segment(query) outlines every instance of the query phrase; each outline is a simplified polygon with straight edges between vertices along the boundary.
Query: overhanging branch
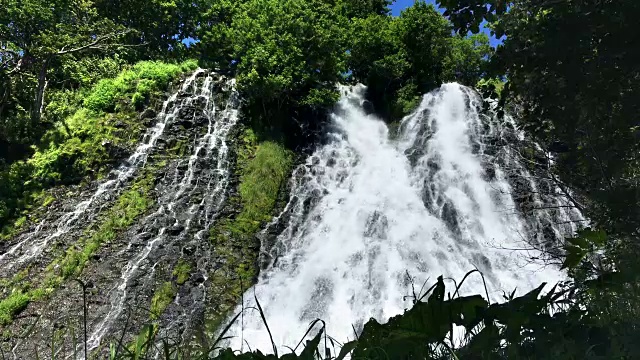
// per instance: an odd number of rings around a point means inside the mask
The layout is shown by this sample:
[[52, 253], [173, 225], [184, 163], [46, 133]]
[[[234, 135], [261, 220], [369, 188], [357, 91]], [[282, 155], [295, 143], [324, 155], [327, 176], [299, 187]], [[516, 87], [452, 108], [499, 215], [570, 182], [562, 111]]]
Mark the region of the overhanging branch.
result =
[[115, 33], [97, 37], [93, 42], [84, 45], [76, 48], [66, 50], [64, 47], [53, 55], [57, 56], [72, 53], [78, 52], [89, 49], [103, 49], [109, 46], [128, 46], [124, 44], [104, 44], [104, 42], [110, 39], [116, 38], [131, 32], [131, 29], [127, 29], [127, 30]]

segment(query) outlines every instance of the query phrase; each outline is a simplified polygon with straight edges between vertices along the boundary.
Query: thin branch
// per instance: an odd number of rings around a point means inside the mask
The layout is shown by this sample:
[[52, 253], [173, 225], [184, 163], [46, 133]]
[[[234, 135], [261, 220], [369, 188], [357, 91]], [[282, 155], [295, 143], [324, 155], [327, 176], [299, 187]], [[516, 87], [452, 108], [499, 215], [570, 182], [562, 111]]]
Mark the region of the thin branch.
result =
[[[131, 32], [131, 29], [127, 29], [127, 30], [120, 32], [97, 37], [94, 41], [90, 43], [73, 49], [65, 50], [65, 46], [54, 55], [62, 55], [70, 53], [74, 53], [88, 49], [101, 49], [105, 46], [115, 45], [117, 46], [119, 44], [102, 44], [104, 41], [127, 34], [127, 33]], [[125, 46], [123, 44], [119, 46]]]

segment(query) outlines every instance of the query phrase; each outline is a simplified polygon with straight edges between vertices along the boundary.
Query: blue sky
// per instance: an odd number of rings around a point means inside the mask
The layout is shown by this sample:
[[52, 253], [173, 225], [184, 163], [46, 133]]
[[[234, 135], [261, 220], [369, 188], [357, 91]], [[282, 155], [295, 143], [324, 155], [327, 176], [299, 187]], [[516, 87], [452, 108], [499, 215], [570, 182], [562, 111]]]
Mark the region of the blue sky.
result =
[[[391, 6], [391, 11], [393, 16], [398, 16], [402, 10], [413, 5], [415, 0], [396, 0]], [[489, 36], [490, 40], [490, 44], [494, 47], [502, 43], [502, 41], [490, 35], [490, 31], [484, 27], [480, 30], [485, 33]], [[437, 7], [434, 0], [425, 0], [427, 4], [432, 4]], [[444, 10], [440, 10], [441, 12]]]

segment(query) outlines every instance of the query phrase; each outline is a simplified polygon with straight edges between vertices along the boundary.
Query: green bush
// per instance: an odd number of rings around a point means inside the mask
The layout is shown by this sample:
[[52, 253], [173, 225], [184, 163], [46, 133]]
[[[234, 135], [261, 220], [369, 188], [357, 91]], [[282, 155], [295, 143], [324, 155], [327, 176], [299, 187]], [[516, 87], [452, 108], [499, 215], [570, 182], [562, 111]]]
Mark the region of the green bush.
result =
[[92, 110], [97, 111], [112, 112], [116, 110], [118, 100], [131, 98], [134, 104], [144, 102], [152, 92], [165, 88], [169, 85], [169, 82], [184, 72], [194, 70], [197, 66], [196, 61], [188, 61], [181, 64], [170, 64], [152, 61], [144, 61], [135, 65], [129, 70], [124, 71], [114, 79], [104, 79], [98, 82], [91, 93], [84, 99], [84, 106]]

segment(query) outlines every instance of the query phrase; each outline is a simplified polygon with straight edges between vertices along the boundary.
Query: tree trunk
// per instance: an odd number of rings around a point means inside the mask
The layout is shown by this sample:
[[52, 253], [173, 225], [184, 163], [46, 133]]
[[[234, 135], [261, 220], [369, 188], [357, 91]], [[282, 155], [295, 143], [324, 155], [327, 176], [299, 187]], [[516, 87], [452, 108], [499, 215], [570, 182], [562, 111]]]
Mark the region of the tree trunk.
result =
[[36, 90], [35, 100], [33, 105], [31, 117], [31, 121], [34, 126], [38, 124], [40, 120], [44, 104], [44, 94], [48, 83], [47, 78], [47, 71], [50, 60], [48, 57], [43, 63], [40, 70], [38, 77], [38, 86]]

